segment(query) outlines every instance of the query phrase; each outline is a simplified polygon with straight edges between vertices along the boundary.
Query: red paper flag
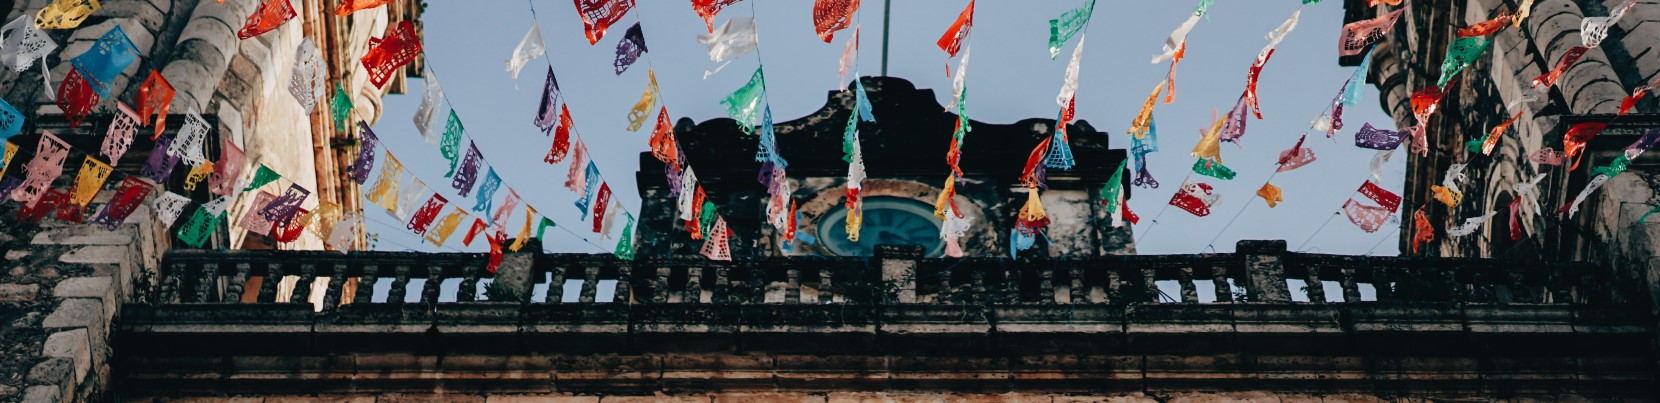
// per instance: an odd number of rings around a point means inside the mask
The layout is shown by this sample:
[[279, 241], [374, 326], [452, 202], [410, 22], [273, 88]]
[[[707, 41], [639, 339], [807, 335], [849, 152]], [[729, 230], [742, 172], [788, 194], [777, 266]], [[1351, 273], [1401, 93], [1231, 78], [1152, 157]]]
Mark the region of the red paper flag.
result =
[[1511, 24], [1514, 17], [1510, 11], [1504, 11], [1493, 19], [1462, 28], [1457, 31], [1457, 35], [1461, 37], [1472, 37], [1489, 35], [1498, 31]]
[[833, 39], [834, 32], [852, 26], [852, 17], [859, 7], [859, 0], [816, 0], [813, 9], [814, 28], [819, 38], [829, 44]]
[[156, 116], [155, 129], [152, 140], [158, 138], [165, 130], [168, 111], [171, 102], [174, 97], [175, 90], [172, 86], [158, 70], [153, 70], [147, 79], [139, 88], [135, 100], [138, 104], [140, 121], [144, 125], [149, 125], [151, 113]]
[[505, 240], [505, 235], [491, 236], [487, 235], [486, 238], [489, 243], [490, 249], [489, 259], [486, 268], [489, 274], [495, 274], [503, 260], [504, 255], [502, 245]]
[[694, 10], [706, 23], [707, 30], [712, 34], [713, 30], [712, 21], [722, 9], [741, 0], [692, 0], [692, 5]]
[[1402, 197], [1377, 185], [1370, 180], [1366, 180], [1363, 185], [1356, 191], [1377, 203], [1385, 209], [1392, 213], [1398, 210]]
[[261, 2], [257, 10], [246, 19], [244, 27], [238, 31], [238, 37], [243, 40], [258, 36], [275, 29], [284, 23], [292, 19], [297, 15], [289, 0], [267, 0]]
[[288, 243], [296, 241], [305, 231], [304, 230], [307, 223], [306, 215], [311, 211], [303, 208], [297, 208], [294, 214], [285, 217], [275, 223], [272, 228], [270, 235], [276, 242], [283, 243]]
[[448, 201], [441, 195], [434, 193], [426, 202], [412, 217], [406, 228], [410, 230], [417, 235], [424, 235], [432, 223], [442, 211]]
[[1412, 247], [1412, 253], [1417, 255], [1420, 245], [1433, 241], [1434, 237], [1434, 229], [1429, 221], [1422, 206], [1414, 215], [1414, 221], [1415, 232]]
[[1350, 220], [1364, 231], [1368, 233], [1376, 232], [1384, 223], [1391, 213], [1390, 210], [1381, 207], [1369, 206], [1357, 202], [1353, 199], [1348, 199], [1343, 206], [1344, 213]]
[[573, 123], [568, 110], [562, 103], [558, 126], [555, 131], [554, 139], [549, 154], [544, 158], [544, 162], [552, 164], [558, 163], [564, 159], [570, 150], [570, 130]]
[[479, 218], [475, 218], [475, 220], [472, 224], [463, 240], [463, 244], [470, 247], [470, 243], [475, 239], [475, 236], [484, 231], [487, 227], [484, 221]]
[[1036, 187], [1038, 180], [1036, 171], [1043, 160], [1046, 153], [1054, 136], [1050, 136], [1043, 139], [1030, 153], [1022, 172], [1020, 179], [1023, 185], [1029, 187]]
[[604, 36], [608, 27], [622, 18], [634, 5], [633, 0], [574, 0], [575, 6], [584, 24], [585, 34], [591, 46]]
[[20, 222], [29, 223], [37, 223], [48, 214], [58, 209], [59, 204], [69, 204], [69, 193], [55, 189], [48, 189], [34, 202], [30, 204], [26, 204], [19, 209], [18, 218]]
[[56, 97], [57, 106], [62, 110], [64, 115], [69, 122], [71, 128], [77, 127], [92, 110], [101, 99], [85, 79], [78, 68], [72, 68], [57, 90]]
[[370, 49], [366, 55], [359, 60], [370, 74], [370, 81], [378, 88], [383, 87], [391, 77], [393, 73], [406, 64], [410, 62], [421, 53], [422, 45], [416, 33], [413, 22], [405, 20], [388, 29], [385, 39], [370, 38]]
[[1510, 126], [1521, 117], [1522, 112], [1517, 112], [1512, 118], [1494, 127], [1490, 132], [1482, 145], [1481, 152], [1485, 155], [1490, 155], [1500, 138], [1502, 138], [1506, 130]]
[[[967, 6], [960, 14], [954, 23], [947, 30], [937, 42], [938, 47], [942, 50], [948, 53], [949, 57], [955, 57], [961, 47], [963, 41], [968, 35], [972, 27], [975, 1], [971, 0]], [[949, 77], [949, 67], [947, 71]]]
[[127, 176], [120, 184], [114, 194], [104, 208], [94, 220], [94, 224], [103, 226], [107, 230], [113, 231], [118, 229], [125, 221], [145, 200], [153, 190], [153, 186], [147, 182], [132, 176]]
[[611, 191], [607, 183], [602, 182], [594, 201], [595, 205], [592, 212], [593, 233], [602, 233], [602, 226], [607, 208], [610, 203]]
[[345, 0], [335, 9], [334, 14], [338, 16], [345, 16], [358, 11], [377, 7], [391, 3], [391, 0]]
[[1124, 220], [1128, 221], [1133, 225], [1139, 223], [1139, 217], [1129, 208], [1129, 203], [1125, 202], [1120, 203], [1121, 210], [1121, 214]]
[[1517, 217], [1517, 213], [1520, 207], [1524, 197], [1517, 196], [1508, 204], [1509, 214], [1509, 234], [1512, 241], [1518, 241], [1522, 239], [1524, 235], [1523, 229]]
[[1169, 204], [1183, 209], [1197, 216], [1203, 217], [1210, 215], [1210, 207], [1219, 200], [1219, 196], [1213, 194], [1213, 187], [1203, 183], [1187, 183], [1174, 194]]
[[1577, 62], [1590, 49], [1583, 46], [1573, 46], [1567, 52], [1553, 69], [1547, 73], [1536, 77], [1532, 82], [1532, 87], [1549, 87], [1553, 85], [1567, 69]]
[[1576, 169], [1580, 161], [1579, 156], [1588, 141], [1593, 138], [1606, 128], [1607, 122], [1586, 122], [1575, 124], [1569, 128], [1563, 139], [1563, 151], [1567, 159], [1572, 160], [1569, 170]]
[[1275, 50], [1271, 49], [1262, 57], [1256, 60], [1250, 68], [1247, 79], [1247, 84], [1245, 92], [1245, 103], [1250, 107], [1253, 114], [1258, 120], [1264, 119], [1260, 112], [1260, 107], [1256, 92], [1258, 80], [1261, 70], [1271, 57]]
[[680, 165], [678, 152], [671, 125], [665, 106], [660, 111], [650, 142], [650, 146], [654, 156], [668, 166], [678, 167]]

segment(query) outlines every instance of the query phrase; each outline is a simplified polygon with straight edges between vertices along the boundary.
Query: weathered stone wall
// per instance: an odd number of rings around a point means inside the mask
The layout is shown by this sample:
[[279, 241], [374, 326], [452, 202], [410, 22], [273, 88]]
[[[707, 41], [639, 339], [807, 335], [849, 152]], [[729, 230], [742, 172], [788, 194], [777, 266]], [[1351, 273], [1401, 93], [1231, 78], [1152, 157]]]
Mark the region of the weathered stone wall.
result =
[[[125, 402], [193, 402], [278, 403], [324, 401], [366, 403], [452, 402], [459, 403], [633, 403], [656, 402], [693, 403], [765, 402], [770, 403], [862, 403], [885, 402], [921, 403], [926, 402], [1093, 403], [1200, 403], [1223, 402], [1378, 402], [1417, 399], [1367, 394], [1297, 394], [1262, 392], [1216, 393], [1198, 392], [1181, 393], [1065, 394], [1004, 393], [1000, 394], [948, 393], [860, 392], [825, 392], [821, 393], [748, 393], [616, 395], [510, 394], [360, 395], [316, 395], [227, 397], [209, 398], [131, 398]], [[1592, 399], [1577, 395], [1560, 395], [1538, 401], [1587, 401]], [[1487, 400], [1482, 395], [1452, 396], [1437, 396], [1454, 399]]]

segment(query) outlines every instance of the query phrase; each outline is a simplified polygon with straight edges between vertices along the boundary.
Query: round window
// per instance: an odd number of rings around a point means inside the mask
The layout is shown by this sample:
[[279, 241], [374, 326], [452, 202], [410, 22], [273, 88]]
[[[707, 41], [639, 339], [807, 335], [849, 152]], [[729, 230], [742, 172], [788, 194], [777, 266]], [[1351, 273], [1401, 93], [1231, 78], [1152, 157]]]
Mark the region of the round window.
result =
[[817, 237], [825, 252], [839, 256], [871, 256], [877, 244], [922, 246], [926, 256], [937, 257], [943, 254], [943, 243], [939, 236], [941, 222], [933, 214], [933, 206], [903, 197], [866, 197], [863, 201], [863, 219], [859, 243], [847, 240], [846, 219], [848, 211], [843, 204], [825, 216], [818, 224]]

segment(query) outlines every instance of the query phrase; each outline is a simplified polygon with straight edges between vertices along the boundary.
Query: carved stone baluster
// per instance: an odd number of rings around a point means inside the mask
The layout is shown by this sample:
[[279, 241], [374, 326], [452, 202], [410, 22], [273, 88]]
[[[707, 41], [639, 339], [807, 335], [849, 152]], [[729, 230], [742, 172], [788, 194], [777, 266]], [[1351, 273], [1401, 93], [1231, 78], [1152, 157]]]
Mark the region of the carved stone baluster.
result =
[[269, 303], [276, 302], [276, 297], [278, 292], [278, 288], [285, 274], [281, 263], [268, 263], [266, 269], [266, 274], [261, 286], [258, 297], [258, 302], [263, 303]]
[[344, 264], [334, 264], [332, 270], [324, 296], [323, 303], [323, 309], [326, 311], [333, 311], [341, 304], [342, 289], [348, 272], [348, 267]]
[[975, 270], [971, 273], [972, 287], [972, 294], [968, 300], [975, 302], [985, 302], [989, 300], [985, 283], [986, 269], [982, 267]]
[[393, 304], [404, 303], [407, 297], [407, 286], [410, 280], [410, 275], [411, 267], [404, 265], [399, 265], [394, 268], [395, 277], [391, 285], [386, 301]]
[[581, 289], [580, 302], [585, 303], [594, 303], [597, 290], [597, 269], [592, 267], [583, 267], [584, 280]]
[[211, 295], [211, 286], [217, 280], [217, 275], [211, 271], [207, 265], [201, 265], [194, 269], [195, 275], [194, 291], [189, 302], [208, 302], [212, 300]]
[[563, 302], [564, 288], [564, 284], [566, 280], [566, 269], [564, 265], [556, 263], [550, 267], [550, 278], [548, 287], [545, 298], [545, 303], [554, 304]]
[[1056, 295], [1054, 277], [1056, 268], [1052, 266], [1047, 267], [1037, 267], [1040, 276], [1039, 287], [1039, 293], [1040, 303], [1045, 304], [1052, 304], [1056, 302]]
[[1196, 270], [1192, 267], [1181, 267], [1178, 272], [1178, 281], [1180, 288], [1180, 302], [1184, 304], [1194, 304], [1198, 303], [1197, 289], [1194, 278], [1194, 272]]
[[[251, 272], [250, 264], [245, 263], [240, 263], [236, 265], [237, 269], [235, 273], [230, 279], [227, 285], [225, 294], [220, 297], [220, 302], [231, 303], [240, 302], [242, 294], [245, 290], [247, 280]], [[218, 264], [207, 264], [210, 267], [209, 272], [218, 272]]]
[[1089, 298], [1089, 290], [1086, 288], [1083, 267], [1077, 263], [1067, 264], [1068, 268], [1068, 275], [1070, 282], [1070, 286], [1069, 293], [1072, 304], [1079, 304], [1090, 303]]
[[1217, 303], [1233, 303], [1232, 290], [1228, 278], [1227, 268], [1224, 264], [1220, 266], [1211, 266], [1211, 272], [1212, 280], [1214, 287], [1214, 292]]
[[168, 266], [170, 269], [168, 274], [161, 283], [161, 288], [158, 302], [167, 303], [177, 303], [181, 302], [181, 288], [184, 282], [183, 278], [187, 277], [186, 271], [188, 266], [180, 263], [174, 263]]
[[1386, 269], [1374, 268], [1369, 268], [1372, 272], [1373, 283], [1376, 295], [1377, 301], [1381, 302], [1386, 301], [1395, 302], [1393, 285], [1391, 284], [1393, 277]]
[[[486, 269], [482, 266], [463, 265], [462, 270], [464, 274], [463, 280], [459, 282], [457, 290], [456, 301], [463, 302], [473, 302], [477, 301], [478, 293], [478, 285], [481, 274]], [[430, 270], [437, 271], [441, 271], [443, 267], [433, 266]], [[439, 282], [443, 281], [440, 277]]]
[[1328, 303], [1324, 290], [1323, 283], [1319, 275], [1319, 268], [1311, 265], [1307, 269], [1306, 283], [1307, 295], [1311, 303], [1320, 304], [1324, 304]]
[[1352, 303], [1361, 302], [1361, 298], [1357, 282], [1355, 278], [1355, 269], [1348, 267], [1344, 267], [1339, 270], [1343, 277], [1340, 281], [1342, 286], [1343, 298], [1346, 303]]
[[745, 262], [742, 266], [742, 270], [746, 271], [748, 275], [747, 287], [744, 288], [749, 291], [748, 303], [760, 304], [765, 302], [766, 291], [769, 283], [765, 269], [756, 264]]
[[[434, 265], [427, 268], [427, 275], [422, 288], [421, 293], [420, 303], [425, 304], [434, 304], [438, 303], [441, 297], [441, 284], [443, 280], [442, 275], [443, 267]], [[467, 294], [464, 288], [458, 293], [463, 295]]]
[[653, 289], [653, 303], [664, 303], [668, 302], [668, 298], [670, 283], [669, 279], [671, 274], [672, 268], [668, 266], [659, 266], [656, 271], [656, 278]]
[[305, 303], [309, 302], [316, 276], [316, 269], [315, 264], [307, 263], [301, 264], [300, 277], [291, 295], [290, 302], [294, 302]]
[[819, 282], [818, 287], [818, 303], [830, 303], [835, 301], [836, 290], [832, 279], [833, 275], [833, 270], [826, 266], [819, 266], [818, 269]]
[[684, 293], [681, 300], [682, 303], [699, 303], [706, 302], [702, 300], [703, 289], [702, 286], [703, 268], [699, 266], [688, 267], [688, 279]]
[[372, 302], [376, 284], [378, 281], [379, 267], [376, 265], [367, 265], [362, 268], [363, 272], [354, 291], [354, 304], [368, 304]]
[[1152, 294], [1152, 301], [1139, 301], [1146, 303], [1158, 303], [1162, 302], [1164, 297], [1161, 290], [1157, 287], [1156, 270], [1151, 268], [1144, 268], [1140, 270], [1142, 281], [1142, 286], [1146, 288], [1146, 293]]
[[1123, 292], [1123, 286], [1119, 268], [1112, 268], [1106, 271], [1106, 277], [1107, 288], [1106, 297], [1103, 302], [1108, 304], [1129, 303], [1124, 299]]
[[615, 295], [613, 301], [631, 305], [634, 303], [631, 290], [632, 274], [632, 265], [628, 262], [619, 262], [617, 269], [618, 274], [617, 283], [614, 291]]
[[801, 291], [801, 283], [800, 279], [801, 275], [799, 268], [793, 265], [787, 269], [786, 277], [785, 300], [786, 303], [795, 304], [800, 303]]
[[712, 284], [712, 288], [713, 294], [710, 302], [715, 303], [723, 303], [731, 300], [731, 294], [733, 290], [730, 278], [730, 265], [726, 264], [722, 264], [714, 267], [714, 273], [715, 277]]

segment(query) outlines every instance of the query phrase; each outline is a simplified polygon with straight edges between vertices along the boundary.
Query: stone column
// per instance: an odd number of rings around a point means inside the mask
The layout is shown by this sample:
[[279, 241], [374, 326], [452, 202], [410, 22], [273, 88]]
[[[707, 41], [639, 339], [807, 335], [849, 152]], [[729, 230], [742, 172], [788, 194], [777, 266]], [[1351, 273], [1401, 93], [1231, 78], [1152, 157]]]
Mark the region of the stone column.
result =
[[1259, 240], [1242, 240], [1237, 243], [1236, 254], [1242, 255], [1248, 280], [1245, 285], [1250, 302], [1286, 303], [1290, 301], [1282, 259], [1287, 250], [1286, 240], [1263, 241]]
[[916, 303], [916, 282], [918, 262], [923, 253], [922, 248], [917, 246], [885, 245], [878, 245], [875, 249], [875, 256], [879, 263], [882, 271], [882, 280], [884, 285], [891, 284], [897, 286], [897, 294], [890, 297], [900, 303]]

